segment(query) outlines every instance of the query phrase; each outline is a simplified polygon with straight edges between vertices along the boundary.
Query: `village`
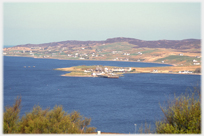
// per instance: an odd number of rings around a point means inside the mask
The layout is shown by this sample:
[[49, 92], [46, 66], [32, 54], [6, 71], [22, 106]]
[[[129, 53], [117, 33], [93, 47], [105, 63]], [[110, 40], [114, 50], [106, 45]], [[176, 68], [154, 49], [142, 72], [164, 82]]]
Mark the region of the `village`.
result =
[[130, 68], [125, 68], [127, 67], [123, 68], [118, 68], [114, 67], [116, 68], [111, 68], [100, 66], [96, 66], [96, 68], [94, 69], [90, 69], [84, 70], [85, 73], [89, 73], [90, 72], [93, 77], [97, 77], [112, 78], [119, 78], [119, 76], [123, 75], [121, 74], [116, 74], [119, 73], [123, 73], [130, 72], [133, 70]]
[[99, 65], [89, 66], [84, 65], [80, 66], [76, 66], [65, 68], [58, 68], [53, 70], [57, 70], [70, 72], [62, 75], [62, 76], [75, 77], [93, 77], [112, 78], [118, 78], [123, 76], [123, 74], [130, 73], [130, 74], [139, 73], [151, 73], [160, 74], [158, 73], [165, 74], [201, 74], [200, 69], [201, 71], [200, 66], [178, 67], [173, 66], [161, 67], [123, 67], [107, 66]]
[[82, 65], [84, 66], [78, 66], [66, 68], [58, 68], [53, 70], [68, 71], [71, 73], [67, 73], [61, 76], [65, 76], [80, 77], [94, 77], [111, 78], [118, 78], [122, 76], [123, 76], [124, 73], [130, 73], [135, 72], [135, 69], [133, 69], [130, 67], [122, 67], [108, 66], [96, 65], [92, 66], [88, 66]]

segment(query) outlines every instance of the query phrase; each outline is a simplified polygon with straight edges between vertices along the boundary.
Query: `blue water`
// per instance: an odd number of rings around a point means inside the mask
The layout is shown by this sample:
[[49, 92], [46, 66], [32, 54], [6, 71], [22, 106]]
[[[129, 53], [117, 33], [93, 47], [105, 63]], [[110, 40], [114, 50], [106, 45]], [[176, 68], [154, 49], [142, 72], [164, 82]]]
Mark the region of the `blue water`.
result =
[[[163, 103], [165, 101], [174, 97], [174, 94], [178, 95], [185, 92], [187, 89], [191, 89], [195, 86], [201, 86], [201, 76], [197, 75], [187, 75], [165, 74], [126, 74], [118, 79], [97, 78], [83, 77], [67, 77], [59, 76], [67, 72], [53, 70], [54, 68], [58, 68], [82, 65], [103, 65], [127, 67], [143, 67], [168, 66], [164, 64], [143, 63], [133, 62], [88, 61], [76, 60], [65, 60], [43, 59], [38, 59], [22, 57], [4, 57], [4, 64], [3, 68], [4, 72], [4, 92], [4, 106], [13, 105], [16, 97], [21, 95], [22, 99], [22, 107], [20, 115], [22, 116], [26, 112], [30, 112], [34, 105], [39, 105], [44, 109], [48, 107], [52, 108], [56, 105], [63, 105], [64, 110], [69, 113], [75, 110], [80, 112], [83, 115], [92, 119], [91, 125], [103, 132], [131, 133], [135, 133], [135, 128], [134, 124], [137, 124], [137, 132], [141, 124], [147, 123], [154, 127], [154, 122], [162, 118], [162, 114], [159, 103]], [[28, 66], [25, 69], [24, 66]]]

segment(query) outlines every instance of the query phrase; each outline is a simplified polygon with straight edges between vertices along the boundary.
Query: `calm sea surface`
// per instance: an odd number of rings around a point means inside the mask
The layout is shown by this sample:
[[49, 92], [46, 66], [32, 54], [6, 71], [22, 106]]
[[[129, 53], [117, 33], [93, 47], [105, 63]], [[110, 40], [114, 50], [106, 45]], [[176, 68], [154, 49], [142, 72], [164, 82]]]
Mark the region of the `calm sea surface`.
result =
[[[65, 111], [69, 113], [75, 110], [80, 112], [80, 114], [92, 119], [91, 125], [103, 132], [135, 133], [135, 128], [134, 124], [138, 124], [136, 129], [137, 133], [141, 124], [147, 123], [154, 127], [154, 122], [162, 118], [162, 114], [159, 104], [169, 99], [173, 99], [174, 94], [178, 95], [185, 92], [195, 86], [201, 86], [201, 76], [197, 75], [158, 74], [126, 74], [118, 79], [97, 78], [83, 77], [67, 77], [59, 76], [67, 72], [52, 70], [56, 68], [68, 67], [82, 65], [103, 65], [127, 67], [144, 67], [169, 66], [162, 64], [127, 62], [93, 61], [67, 60], [39, 59], [20, 57], [4, 57], [4, 66], [3, 64], [4, 76], [3, 82], [4, 86], [4, 94], [3, 92], [4, 100], [4, 106], [11, 105], [15, 102], [16, 97], [21, 95], [22, 99], [22, 107], [20, 115], [24, 115], [26, 112], [30, 112], [34, 105], [39, 105], [44, 109], [48, 107], [52, 108], [56, 105], [62, 105]], [[24, 66], [28, 66], [25, 69]]]

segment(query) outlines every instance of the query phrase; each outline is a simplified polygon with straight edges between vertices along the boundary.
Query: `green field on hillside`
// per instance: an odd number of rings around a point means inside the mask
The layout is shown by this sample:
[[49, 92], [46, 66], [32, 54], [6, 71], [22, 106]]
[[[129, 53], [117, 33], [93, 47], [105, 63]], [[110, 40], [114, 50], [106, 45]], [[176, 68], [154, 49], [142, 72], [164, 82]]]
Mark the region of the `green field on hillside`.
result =
[[150, 53], [157, 51], [158, 50], [145, 50], [147, 51], [142, 51], [143, 54]]
[[170, 56], [156, 60], [155, 62], [158, 62], [165, 61], [165, 63], [170, 62], [175, 62], [173, 63], [178, 62], [184, 62], [185, 60], [185, 63], [189, 63], [187, 64], [192, 63], [193, 65], [193, 61], [194, 59], [198, 61], [199, 62], [200, 62], [200, 58], [193, 57], [187, 56], [172, 55], [170, 55]]

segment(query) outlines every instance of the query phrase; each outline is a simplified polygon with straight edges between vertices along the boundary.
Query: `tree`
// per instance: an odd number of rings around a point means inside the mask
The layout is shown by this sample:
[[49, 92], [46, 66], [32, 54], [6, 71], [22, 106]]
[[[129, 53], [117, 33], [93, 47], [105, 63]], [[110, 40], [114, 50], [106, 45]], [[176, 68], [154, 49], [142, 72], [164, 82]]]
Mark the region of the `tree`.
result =
[[[13, 107], [7, 108], [6, 107], [6, 112], [4, 112], [4, 133], [29, 133], [33, 134], [33, 133], [37, 134], [48, 133], [46, 134], [53, 133], [59, 133], [63, 134], [70, 133], [68, 134], [79, 133], [88, 133], [95, 132], [96, 127], [88, 127], [90, 124], [91, 119], [82, 116], [77, 112], [75, 111], [69, 114], [68, 113], [64, 111], [62, 106], [55, 106], [53, 110], [49, 110], [49, 108], [48, 108], [44, 110], [39, 106], [34, 106], [32, 111], [28, 113], [25, 114], [20, 120], [18, 115], [20, 111], [21, 110], [17, 110], [18, 112], [13, 113], [14, 109], [18, 109], [20, 108], [15, 108], [20, 106], [21, 98], [17, 98], [16, 102]], [[10, 126], [7, 124], [11, 124]], [[11, 120], [10, 118], [11, 115]]]
[[200, 105], [201, 99], [200, 93], [199, 91], [195, 91], [190, 96], [186, 94], [179, 97], [175, 97], [175, 100], [173, 101], [169, 101], [169, 102], [166, 108], [161, 107], [163, 114], [164, 112], [164, 117], [162, 121], [160, 121], [156, 122], [156, 133], [165, 133], [174, 134], [183, 133], [196, 134], [200, 134], [201, 132], [201, 103]]
[[8, 107], [8, 106], [4, 109], [6, 110], [3, 115], [4, 117], [4, 121], [3, 125], [4, 129], [4, 133], [16, 133], [18, 132], [17, 128], [18, 130], [19, 111], [20, 112], [21, 97], [17, 97], [17, 98], [14, 105], [12, 106], [14, 107]]

